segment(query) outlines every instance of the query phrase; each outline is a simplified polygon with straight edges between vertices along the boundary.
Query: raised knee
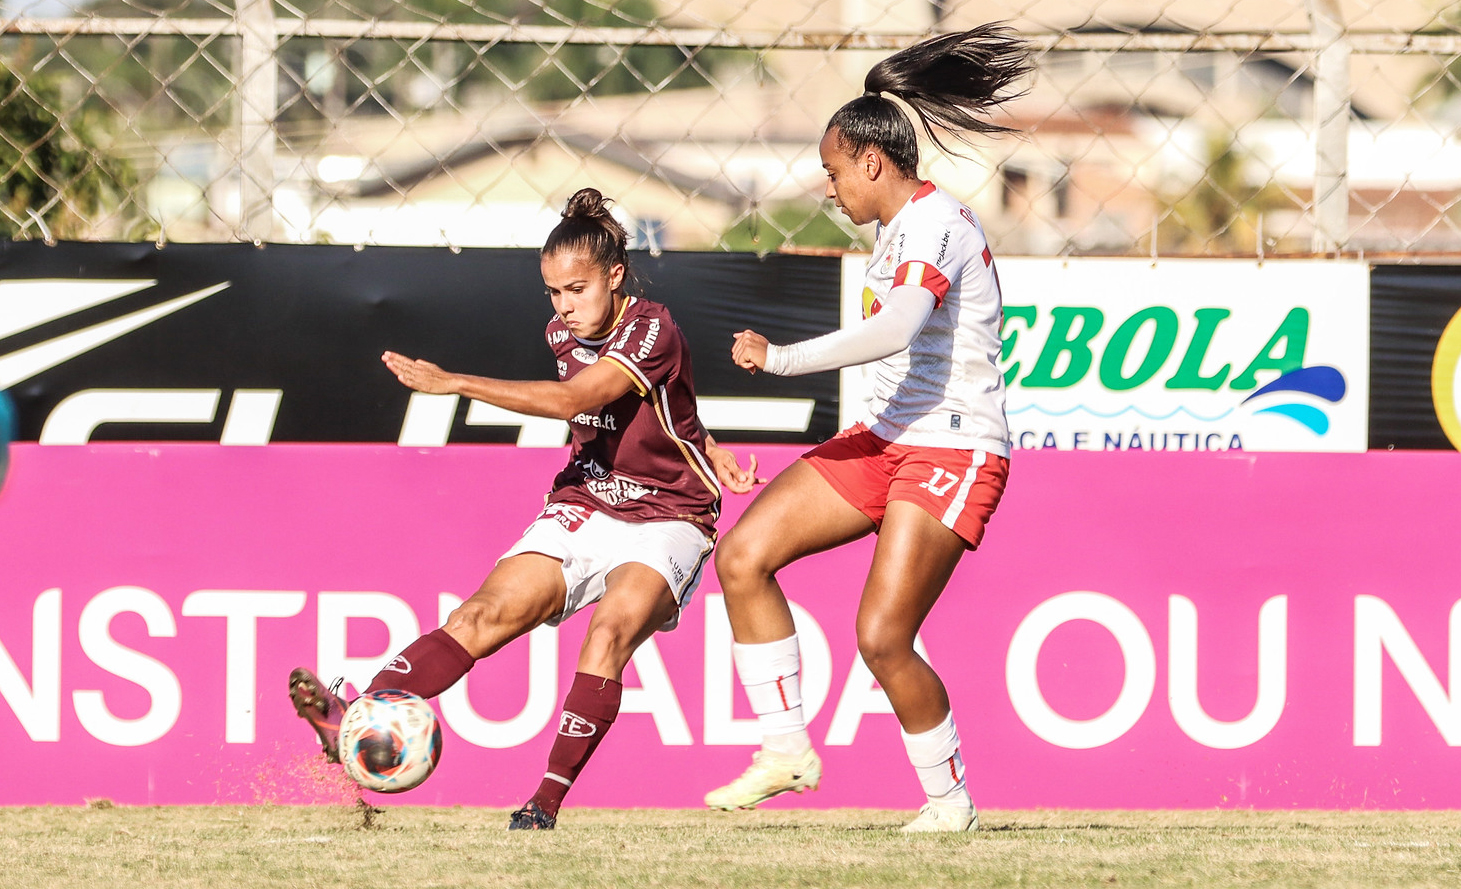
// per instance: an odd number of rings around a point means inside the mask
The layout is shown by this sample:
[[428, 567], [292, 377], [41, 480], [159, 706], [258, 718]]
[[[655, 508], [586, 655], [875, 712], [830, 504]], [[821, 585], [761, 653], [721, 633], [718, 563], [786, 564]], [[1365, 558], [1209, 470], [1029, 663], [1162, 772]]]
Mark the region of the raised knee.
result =
[[717, 576], [723, 587], [729, 585], [733, 587], [743, 581], [767, 577], [774, 573], [774, 568], [770, 565], [765, 550], [754, 537], [733, 529], [724, 536], [716, 548], [715, 561]]
[[858, 625], [857, 634], [858, 651], [864, 662], [875, 677], [910, 657], [915, 655], [911, 640], [892, 628], [881, 624]]
[[632, 647], [636, 629], [615, 621], [601, 621], [593, 624], [586, 633], [583, 645], [584, 650], [604, 653]]

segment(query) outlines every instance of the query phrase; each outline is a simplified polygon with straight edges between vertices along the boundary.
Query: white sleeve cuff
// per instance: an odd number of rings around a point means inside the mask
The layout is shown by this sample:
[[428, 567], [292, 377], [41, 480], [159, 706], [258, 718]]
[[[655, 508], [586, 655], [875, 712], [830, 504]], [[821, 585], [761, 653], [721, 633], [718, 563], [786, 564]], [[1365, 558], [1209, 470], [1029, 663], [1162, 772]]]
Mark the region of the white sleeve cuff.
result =
[[893, 288], [887, 302], [878, 313], [855, 324], [813, 339], [785, 346], [768, 345], [765, 372], [777, 375], [801, 375], [862, 364], [888, 357], [908, 348], [933, 311], [936, 297], [923, 287], [906, 285]]

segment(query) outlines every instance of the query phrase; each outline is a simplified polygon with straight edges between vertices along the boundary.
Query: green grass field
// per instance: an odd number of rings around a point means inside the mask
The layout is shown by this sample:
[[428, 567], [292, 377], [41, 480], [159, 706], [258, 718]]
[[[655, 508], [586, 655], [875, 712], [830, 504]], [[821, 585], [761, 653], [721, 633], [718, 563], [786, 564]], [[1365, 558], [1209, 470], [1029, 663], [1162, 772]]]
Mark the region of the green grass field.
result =
[[506, 812], [494, 809], [393, 807], [373, 814], [347, 807], [121, 807], [95, 803], [87, 808], [0, 808], [0, 885], [7, 889], [148, 886], [230, 889], [237, 887], [499, 887], [682, 886], [741, 887], [1110, 886], [1453, 887], [1461, 885], [1461, 813], [1184, 811], [1172, 812], [998, 811], [982, 813], [982, 829], [971, 834], [904, 836], [894, 831], [911, 813], [863, 810], [778, 810], [726, 814], [701, 811], [565, 809], [558, 831], [530, 834], [505, 832]]

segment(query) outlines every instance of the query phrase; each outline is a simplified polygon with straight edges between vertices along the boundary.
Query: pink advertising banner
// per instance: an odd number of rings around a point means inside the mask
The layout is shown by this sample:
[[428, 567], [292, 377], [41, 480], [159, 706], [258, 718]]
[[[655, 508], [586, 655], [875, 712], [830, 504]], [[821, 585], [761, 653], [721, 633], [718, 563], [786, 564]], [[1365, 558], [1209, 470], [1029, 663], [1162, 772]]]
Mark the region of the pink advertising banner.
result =
[[[976, 802], [985, 807], [1204, 807], [1445, 808], [1461, 806], [1461, 657], [1461, 547], [1455, 542], [1461, 456], [1453, 453], [1270, 454], [1018, 452], [1007, 493], [981, 551], [966, 558], [921, 636], [951, 692]], [[327, 802], [352, 795], [287, 703], [285, 676], [300, 663], [363, 685], [379, 664], [467, 595], [532, 518], [565, 452], [484, 445], [421, 449], [368, 445], [16, 445], [0, 503], [0, 741], [12, 755], [0, 804], [74, 804], [100, 796], [120, 803]], [[570, 796], [569, 805], [690, 807], [746, 765], [756, 731], [730, 665], [728, 629], [716, 577], [709, 571], [680, 627], [641, 649], [627, 677], [623, 715]], [[826, 769], [822, 790], [768, 805], [916, 807], [921, 797], [888, 706], [855, 653], [853, 620], [871, 540], [789, 567], [780, 578], [795, 604], [805, 653], [805, 694]], [[585, 623], [538, 631], [484, 662], [437, 703], [447, 728], [439, 773], [399, 803], [511, 806], [526, 798], [539, 779]], [[773, 473], [796, 457], [795, 447], [749, 447]], [[730, 496], [724, 514], [727, 528], [750, 501]]]

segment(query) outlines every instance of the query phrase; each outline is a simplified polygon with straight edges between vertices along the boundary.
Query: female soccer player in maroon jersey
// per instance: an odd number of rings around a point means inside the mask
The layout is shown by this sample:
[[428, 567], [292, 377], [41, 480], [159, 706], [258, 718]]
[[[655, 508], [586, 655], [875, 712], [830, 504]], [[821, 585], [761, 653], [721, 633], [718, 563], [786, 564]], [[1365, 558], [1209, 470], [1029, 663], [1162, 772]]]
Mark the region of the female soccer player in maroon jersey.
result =
[[919, 177], [917, 134], [909, 118], [888, 96], [907, 102], [936, 143], [943, 131], [1000, 132], [983, 114], [1012, 96], [1008, 88], [1028, 71], [1026, 45], [1002, 26], [989, 26], [923, 41], [882, 61], [866, 75], [864, 96], [845, 104], [830, 120], [818, 149], [828, 176], [826, 193], [855, 224], [877, 223], [877, 236], [864, 292], [863, 322], [806, 342], [778, 348], [753, 331], [738, 333], [731, 357], [743, 368], [796, 375], [877, 361], [874, 394], [866, 419], [813, 450], [774, 479], [720, 545], [716, 565], [733, 631], [735, 664], [763, 732], [763, 745], [744, 775], [707, 795], [706, 804], [719, 809], [751, 808], [775, 794], [818, 787], [822, 766], [804, 726], [799, 687], [799, 650], [791, 613], [775, 574], [795, 560], [877, 532], [878, 538], [855, 623], [859, 652], [891, 702], [928, 802], [904, 831], [961, 831], [977, 826], [977, 814], [966, 788], [960, 742], [944, 684], [914, 649], [915, 637], [965, 551], [976, 548], [1004, 489], [1010, 451], [1002, 375], [999, 370], [1001, 297], [990, 251], [975, 215], [951, 196]]
[[[698, 419], [688, 346], [665, 307], [629, 292], [625, 232], [598, 191], [585, 188], [574, 194], [541, 251], [541, 271], [555, 314], [545, 332], [559, 367], [557, 381], [510, 381], [450, 373], [433, 364], [387, 351], [383, 363], [405, 385], [419, 392], [462, 395], [525, 414], [568, 420], [573, 431], [570, 462], [555, 478], [543, 513], [501, 558], [476, 593], [450, 615], [444, 626], [416, 640], [384, 667], [366, 690], [399, 689], [431, 699], [452, 686], [478, 661], [541, 624], [554, 625], [596, 602], [544, 777], [534, 796], [510, 817], [509, 829], [553, 829], [562, 799], [619, 713], [622, 673], [635, 649], [657, 630], [674, 628], [698, 583], [713, 547], [722, 486], [743, 493], [753, 488], [756, 462], [743, 471], [730, 451], [716, 447]], [[290, 695], [297, 712], [315, 728], [330, 761], [338, 761], [338, 728], [346, 703], [306, 668], [290, 675]]]

